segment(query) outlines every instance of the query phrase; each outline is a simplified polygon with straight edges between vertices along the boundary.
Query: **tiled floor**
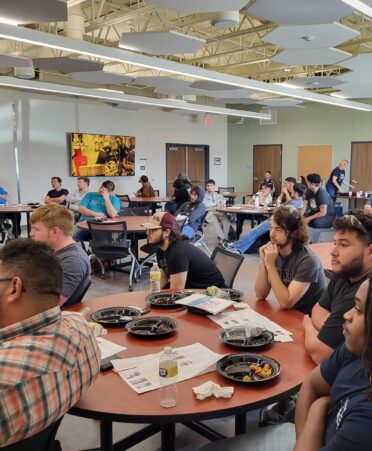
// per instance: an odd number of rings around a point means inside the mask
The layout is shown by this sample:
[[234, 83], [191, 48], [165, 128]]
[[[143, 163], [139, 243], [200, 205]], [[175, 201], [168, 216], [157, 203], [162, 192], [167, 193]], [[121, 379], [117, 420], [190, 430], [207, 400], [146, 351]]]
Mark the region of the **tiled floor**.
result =
[[[59, 429], [57, 437], [61, 443], [63, 451], [73, 451], [82, 450], [99, 446], [99, 425], [97, 421], [66, 415]], [[116, 273], [103, 280], [95, 276], [86, 298], [91, 299], [127, 290], [128, 275]], [[258, 261], [258, 255], [247, 255], [236, 278], [234, 287], [240, 289], [246, 293], [254, 293], [254, 281], [257, 273]], [[176, 432], [176, 451], [194, 451], [207, 442], [207, 440], [183, 426], [179, 425]], [[227, 436], [232, 436], [234, 427], [233, 418], [221, 419], [208, 421], [208, 424]], [[134, 451], [155, 451], [160, 450], [160, 436], [157, 434], [134, 447], [129, 448]], [[114, 437], [115, 441], [143, 427], [143, 425], [136, 425], [118, 423], [114, 425]], [[149, 271], [143, 274], [142, 280], [133, 288], [137, 290], [147, 290], [149, 285]], [[206, 235], [208, 244], [212, 250], [217, 243], [212, 229], [208, 226]], [[252, 428], [256, 428], [257, 422], [257, 412], [252, 412], [248, 419]]]

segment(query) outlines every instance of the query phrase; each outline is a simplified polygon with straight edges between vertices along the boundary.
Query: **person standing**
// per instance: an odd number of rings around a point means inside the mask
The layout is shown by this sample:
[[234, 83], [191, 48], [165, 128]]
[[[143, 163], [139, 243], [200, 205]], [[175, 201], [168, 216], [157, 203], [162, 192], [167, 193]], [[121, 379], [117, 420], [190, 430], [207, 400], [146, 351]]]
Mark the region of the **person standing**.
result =
[[353, 190], [354, 186], [345, 182], [345, 171], [349, 164], [348, 160], [343, 159], [345, 160], [341, 160], [337, 167], [333, 169], [326, 184], [326, 189], [335, 203], [336, 197], [338, 193], [343, 193], [344, 191], [342, 187], [343, 184], [347, 186]]
[[49, 191], [48, 192], [44, 200], [45, 205], [46, 204], [57, 204], [66, 205], [66, 198], [69, 193], [70, 192], [66, 189], [62, 188], [62, 179], [59, 177], [52, 177], [51, 180], [51, 184], [53, 189]]

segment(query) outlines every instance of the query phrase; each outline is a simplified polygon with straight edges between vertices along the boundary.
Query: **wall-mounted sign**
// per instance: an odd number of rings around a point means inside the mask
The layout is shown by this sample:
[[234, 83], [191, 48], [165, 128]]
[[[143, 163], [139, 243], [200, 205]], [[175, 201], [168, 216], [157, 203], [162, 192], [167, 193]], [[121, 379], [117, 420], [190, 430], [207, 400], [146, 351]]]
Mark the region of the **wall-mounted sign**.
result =
[[221, 165], [221, 157], [214, 157], [214, 165]]

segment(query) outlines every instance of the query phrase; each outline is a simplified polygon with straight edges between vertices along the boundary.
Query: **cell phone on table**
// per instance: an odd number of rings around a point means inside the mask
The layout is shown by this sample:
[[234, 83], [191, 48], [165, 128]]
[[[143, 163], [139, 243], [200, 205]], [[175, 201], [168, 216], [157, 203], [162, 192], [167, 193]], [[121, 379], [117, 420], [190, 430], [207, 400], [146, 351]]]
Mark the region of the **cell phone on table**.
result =
[[100, 370], [101, 372], [105, 372], [111, 370], [113, 367], [112, 360], [121, 359], [121, 357], [117, 355], [113, 355], [100, 360]]

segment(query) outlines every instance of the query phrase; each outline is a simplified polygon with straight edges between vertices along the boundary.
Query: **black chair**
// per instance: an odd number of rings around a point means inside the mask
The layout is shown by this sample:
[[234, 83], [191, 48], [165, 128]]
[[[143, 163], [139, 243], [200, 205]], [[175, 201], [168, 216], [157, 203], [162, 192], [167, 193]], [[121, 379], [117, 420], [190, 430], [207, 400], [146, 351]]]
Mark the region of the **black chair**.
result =
[[[235, 188], [232, 186], [228, 187], [218, 187], [218, 193], [231, 192], [235, 192]], [[231, 206], [233, 205], [235, 201], [234, 197], [228, 197], [226, 203], [227, 206]]]
[[128, 290], [133, 292], [133, 280], [135, 281], [140, 277], [141, 271], [140, 266], [131, 249], [131, 241], [127, 239], [127, 226], [125, 222], [103, 222], [87, 221], [91, 236], [91, 240], [89, 244], [90, 260], [96, 259], [101, 268], [103, 278], [105, 274], [105, 269], [102, 261], [108, 261], [110, 270], [120, 271], [123, 267], [128, 266], [128, 262], [121, 262], [121, 260], [129, 257], [130, 261], [129, 284]]
[[29, 437], [21, 441], [5, 447], [0, 448], [3, 451], [62, 451], [62, 449], [59, 441], [55, 439], [57, 432], [59, 426], [63, 418], [63, 416], [43, 430], [31, 437]]
[[5, 245], [7, 241], [7, 240], [15, 238], [13, 234], [13, 222], [9, 219], [0, 219], [0, 231], [1, 241], [3, 245]]
[[120, 210], [119, 216], [150, 216], [152, 212], [150, 207], [146, 206], [141, 206], [137, 207], [126, 207]]
[[121, 210], [125, 208], [133, 206], [133, 202], [131, 202], [129, 196], [127, 195], [117, 195], [120, 201], [120, 206]]
[[78, 303], [82, 302], [83, 299], [85, 295], [90, 287], [92, 283], [92, 282], [90, 279], [88, 283], [81, 294], [77, 300], [76, 303]]
[[211, 259], [214, 262], [224, 278], [226, 287], [233, 288], [234, 281], [237, 273], [241, 265], [244, 260], [244, 256], [230, 252], [222, 247], [215, 247]]

